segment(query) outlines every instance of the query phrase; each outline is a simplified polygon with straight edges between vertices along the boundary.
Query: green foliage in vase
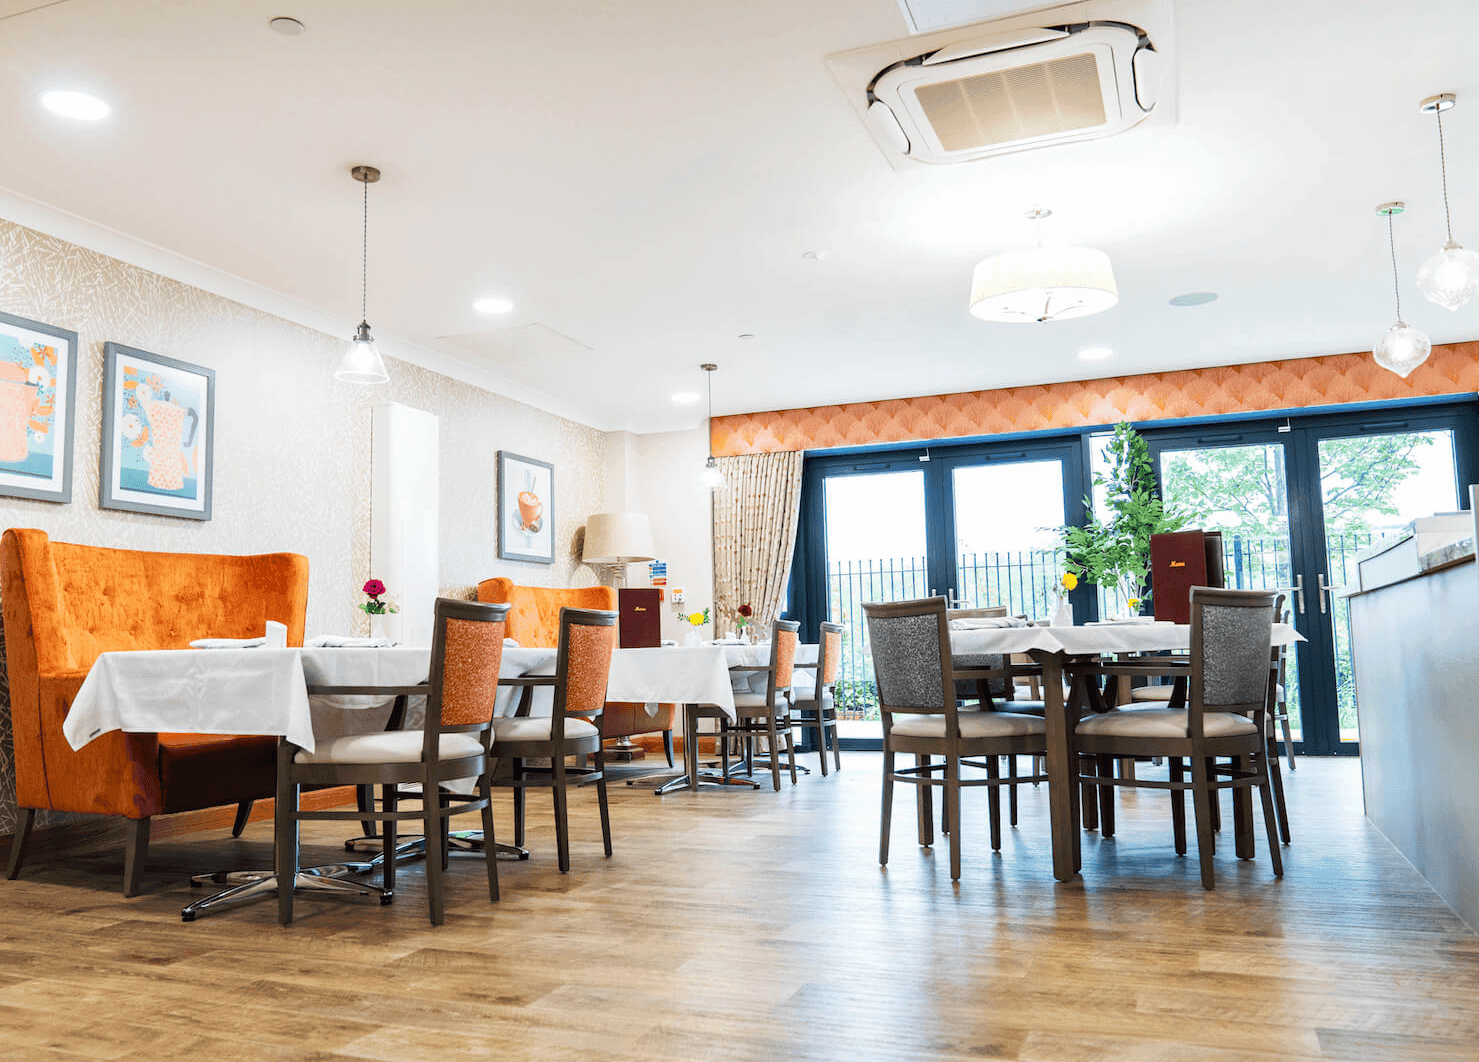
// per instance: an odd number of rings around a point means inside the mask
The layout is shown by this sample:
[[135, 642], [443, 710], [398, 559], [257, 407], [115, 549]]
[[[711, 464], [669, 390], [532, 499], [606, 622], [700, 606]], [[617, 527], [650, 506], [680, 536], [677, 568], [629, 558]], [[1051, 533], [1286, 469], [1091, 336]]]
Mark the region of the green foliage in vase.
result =
[[1085, 498], [1084, 504], [1091, 517], [1085, 527], [1061, 527], [1068, 568], [1088, 582], [1101, 587], [1116, 587], [1133, 610], [1149, 599], [1146, 588], [1151, 535], [1180, 529], [1185, 523], [1184, 516], [1163, 504], [1156, 487], [1148, 447], [1144, 439], [1127, 423], [1119, 423], [1106, 450], [1108, 470], [1095, 476], [1094, 484], [1105, 489], [1108, 512], [1101, 514], [1093, 510], [1092, 498]]

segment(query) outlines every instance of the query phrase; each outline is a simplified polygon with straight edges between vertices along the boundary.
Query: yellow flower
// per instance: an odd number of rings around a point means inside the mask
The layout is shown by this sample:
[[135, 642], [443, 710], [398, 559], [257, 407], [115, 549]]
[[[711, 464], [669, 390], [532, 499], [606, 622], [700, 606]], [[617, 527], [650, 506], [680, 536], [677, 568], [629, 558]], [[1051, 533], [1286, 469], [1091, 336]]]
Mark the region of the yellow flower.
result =
[[1064, 588], [1069, 591], [1073, 591], [1078, 586], [1078, 578], [1076, 574], [1072, 572], [1065, 572], [1061, 581]]
[[704, 617], [702, 612], [695, 612], [688, 615], [686, 618], [691, 625], [698, 626], [702, 625], [704, 621]]
[[1140, 599], [1136, 598], [1130, 598], [1128, 601], [1128, 606], [1133, 609], [1140, 607]]

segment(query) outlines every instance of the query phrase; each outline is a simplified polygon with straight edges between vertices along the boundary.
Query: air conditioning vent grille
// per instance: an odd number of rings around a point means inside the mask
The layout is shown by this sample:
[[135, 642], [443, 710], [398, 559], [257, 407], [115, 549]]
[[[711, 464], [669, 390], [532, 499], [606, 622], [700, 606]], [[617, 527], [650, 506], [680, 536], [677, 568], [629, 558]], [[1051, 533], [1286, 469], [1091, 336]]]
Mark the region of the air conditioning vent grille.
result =
[[1107, 122], [1096, 55], [1083, 53], [1042, 62], [985, 73], [953, 81], [936, 82], [915, 87], [914, 92], [919, 105], [945, 152], [956, 152], [1101, 126]]

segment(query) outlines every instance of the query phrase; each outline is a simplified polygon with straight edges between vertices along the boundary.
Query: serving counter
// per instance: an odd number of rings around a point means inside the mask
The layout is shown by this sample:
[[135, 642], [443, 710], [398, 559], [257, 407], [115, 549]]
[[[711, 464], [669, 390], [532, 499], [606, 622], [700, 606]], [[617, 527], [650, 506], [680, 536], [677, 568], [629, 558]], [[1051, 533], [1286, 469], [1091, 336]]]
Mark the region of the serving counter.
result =
[[1363, 559], [1379, 576], [1364, 580], [1349, 601], [1361, 747], [1363, 790], [1367, 816], [1471, 927], [1479, 928], [1479, 678], [1479, 572], [1475, 564], [1473, 522], [1466, 537], [1423, 543], [1420, 532], [1374, 548]]

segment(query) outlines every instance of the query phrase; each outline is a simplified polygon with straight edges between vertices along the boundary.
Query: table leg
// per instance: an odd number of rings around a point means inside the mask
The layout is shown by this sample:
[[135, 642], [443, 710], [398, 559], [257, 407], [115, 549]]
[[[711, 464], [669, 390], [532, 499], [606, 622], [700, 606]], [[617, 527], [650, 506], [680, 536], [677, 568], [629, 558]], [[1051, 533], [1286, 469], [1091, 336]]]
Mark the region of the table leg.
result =
[[[681, 790], [696, 792], [703, 786], [740, 786], [758, 790], [759, 784], [747, 778], [734, 777], [702, 771], [700, 762], [698, 720], [704, 717], [718, 717], [719, 710], [706, 705], [684, 704], [684, 773], [669, 777], [654, 789], [655, 796]], [[648, 776], [643, 778], [627, 780], [629, 785], [649, 783], [661, 776]]]
[[[1245, 787], [1232, 789], [1235, 842], [1235, 853], [1239, 859], [1255, 859], [1256, 848], [1253, 825], [1253, 789]], [[1241, 756], [1234, 758], [1232, 765], [1234, 771], [1247, 771], [1249, 767], [1248, 757]]]
[[1072, 749], [1068, 706], [1063, 695], [1063, 659], [1062, 654], [1034, 649], [1031, 655], [1042, 666], [1045, 709], [1046, 770], [1049, 778], [1050, 812], [1054, 875], [1060, 881], [1070, 881], [1080, 869], [1079, 805], [1076, 797], [1076, 766]]

